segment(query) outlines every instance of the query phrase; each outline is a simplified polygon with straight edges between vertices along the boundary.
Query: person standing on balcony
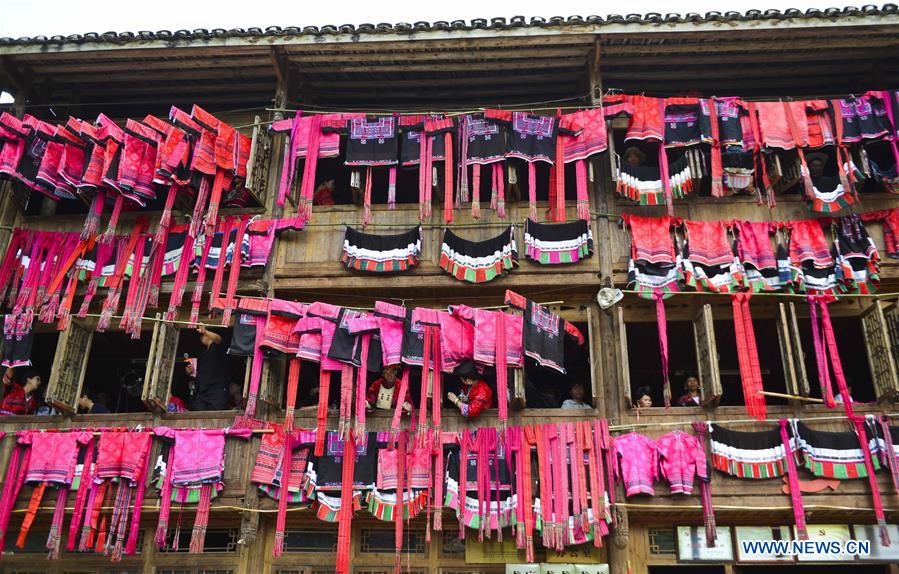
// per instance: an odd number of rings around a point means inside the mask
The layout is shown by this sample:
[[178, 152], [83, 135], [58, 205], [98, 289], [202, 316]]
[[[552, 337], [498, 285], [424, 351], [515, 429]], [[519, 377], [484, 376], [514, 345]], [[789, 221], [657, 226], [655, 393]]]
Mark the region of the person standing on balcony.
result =
[[685, 394], [680, 397], [677, 402], [678, 406], [701, 406], [702, 402], [701, 403], [700, 385], [698, 380], [696, 377], [690, 376], [685, 380]]
[[192, 400], [191, 411], [200, 411], [225, 410], [229, 397], [229, 384], [226, 351], [227, 347], [223, 343], [221, 336], [214, 332], [207, 329], [203, 324], [196, 329], [200, 336], [201, 343], [205, 348], [197, 359], [195, 392]]

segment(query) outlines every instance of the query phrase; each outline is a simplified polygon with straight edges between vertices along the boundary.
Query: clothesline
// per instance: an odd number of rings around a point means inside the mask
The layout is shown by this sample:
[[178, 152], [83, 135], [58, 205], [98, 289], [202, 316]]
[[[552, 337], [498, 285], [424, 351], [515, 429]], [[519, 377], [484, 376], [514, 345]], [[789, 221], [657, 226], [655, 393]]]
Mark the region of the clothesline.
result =
[[[734, 425], [762, 424], [767, 423], [777, 423], [784, 416], [776, 419], [764, 419], [760, 420], [755, 418], [743, 419], [713, 420], [684, 421], [664, 422], [622, 424], [609, 426], [609, 431], [626, 430], [636, 430], [637, 428], [664, 427], [692, 426], [694, 422], [700, 422], [708, 424], [725, 425], [729, 426]], [[787, 418], [795, 418], [801, 422], [832, 421], [848, 421], [849, 419], [844, 415], [842, 416], [833, 416], [811, 417], [806, 418], [786, 417]], [[879, 416], [884, 416], [892, 418], [899, 417], [899, 413], [887, 413]]]
[[[682, 510], [702, 510], [702, 506], [693, 504], [683, 505], [653, 504], [622, 502], [615, 502], [609, 505], [626, 508], [647, 508], [655, 510], [663, 509]], [[793, 511], [793, 506], [765, 506], [721, 505], [715, 504], [715, 510], [757, 511]], [[215, 505], [210, 507], [210, 511], [220, 511], [227, 510], [263, 514], [275, 514], [279, 512], [278, 508], [267, 509], [246, 507], [235, 505]], [[815, 504], [808, 504], [803, 506], [808, 510], [873, 511], [873, 507], [846, 506]], [[295, 512], [310, 511], [309, 506], [288, 506], [285, 512]], [[142, 511], [152, 511], [159, 510], [159, 504], [141, 506]], [[39, 506], [38, 511], [54, 511], [57, 506]], [[12, 514], [22, 514], [28, 512], [28, 508], [13, 509]], [[104, 506], [100, 509], [107, 512], [114, 510], [114, 506]], [[883, 508], [887, 512], [899, 511], [899, 507], [895, 508]], [[68, 513], [73, 511], [75, 507], [66, 507], [64, 511]]]
[[[899, 293], [869, 293], [867, 294], [855, 293], [832, 295], [837, 300], [845, 298], [869, 298], [886, 300], [899, 299]], [[675, 291], [666, 293], [666, 296], [692, 295], [701, 296], [709, 295], [730, 297], [732, 293], [725, 293], [709, 291]], [[770, 297], [793, 298], [806, 299], [809, 294], [761, 292], [759, 293], [753, 293], [751, 297]], [[641, 291], [630, 289], [621, 289], [621, 292], [627, 294], [640, 295]]]

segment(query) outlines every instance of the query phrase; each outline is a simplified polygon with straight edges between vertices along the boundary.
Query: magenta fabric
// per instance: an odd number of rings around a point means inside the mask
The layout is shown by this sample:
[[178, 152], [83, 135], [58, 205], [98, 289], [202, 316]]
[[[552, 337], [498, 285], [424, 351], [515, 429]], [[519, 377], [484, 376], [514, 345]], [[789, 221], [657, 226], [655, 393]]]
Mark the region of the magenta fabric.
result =
[[183, 429], [175, 429], [167, 427], [154, 427], [156, 436], [174, 439], [173, 460], [165, 478], [175, 485], [188, 485], [203, 482], [215, 482], [220, 481], [223, 473], [225, 436], [234, 436], [240, 438], [248, 438], [252, 433], [252, 429], [207, 429], [203, 430]]
[[327, 357], [330, 349], [337, 326], [337, 320], [341, 308], [337, 306], [319, 302], [314, 302], [308, 307], [307, 314], [309, 316], [321, 318], [321, 352], [320, 361], [322, 370], [335, 371], [340, 371], [344, 365], [340, 362]]
[[613, 451], [617, 461], [613, 468], [618, 478], [623, 481], [627, 497], [639, 494], [645, 494], [654, 495], [654, 483], [658, 478], [658, 451], [654, 440], [635, 432], [614, 438]]
[[705, 480], [709, 479], [705, 452], [698, 438], [680, 431], [674, 431], [657, 438], [656, 443], [662, 476], [668, 480], [672, 494], [691, 494], [693, 490], [694, 477], [698, 476]]
[[380, 319], [380, 332], [383, 360], [384, 365], [395, 365], [401, 363], [406, 308], [381, 301], [375, 301], [375, 315]]
[[70, 486], [73, 480], [80, 446], [88, 443], [94, 438], [90, 432], [67, 432], [51, 433], [22, 431], [18, 433], [18, 443], [31, 445], [31, 455], [25, 478], [25, 482], [49, 482]]
[[440, 311], [438, 317], [440, 325], [441, 351], [443, 371], [449, 373], [463, 363], [474, 359], [474, 342], [475, 332], [474, 325], [448, 312]]

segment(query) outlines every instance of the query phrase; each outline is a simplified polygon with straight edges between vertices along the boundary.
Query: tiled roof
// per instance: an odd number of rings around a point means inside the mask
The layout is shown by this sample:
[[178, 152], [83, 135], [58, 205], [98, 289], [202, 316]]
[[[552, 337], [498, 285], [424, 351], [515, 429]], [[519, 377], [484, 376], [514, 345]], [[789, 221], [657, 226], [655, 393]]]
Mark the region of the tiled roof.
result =
[[12, 38], [6, 37], [0, 38], [0, 46], [31, 45], [55, 45], [96, 42], [125, 43], [133, 41], [179, 41], [233, 38], [348, 35], [367, 34], [408, 34], [436, 31], [506, 30], [518, 28], [539, 28], [619, 24], [653, 25], [664, 24], [746, 22], [768, 20], [814, 19], [831, 20], [836, 18], [873, 17], [899, 14], [899, 7], [894, 4], [853, 7], [799, 10], [795, 9], [777, 10], [749, 10], [744, 13], [734, 11], [678, 14], [674, 13], [663, 14], [657, 13], [600, 16], [532, 17], [519, 16], [447, 21], [404, 23], [353, 24], [298, 27], [294, 26], [282, 27], [278, 26], [224, 29], [203, 29], [167, 31], [111, 32]]

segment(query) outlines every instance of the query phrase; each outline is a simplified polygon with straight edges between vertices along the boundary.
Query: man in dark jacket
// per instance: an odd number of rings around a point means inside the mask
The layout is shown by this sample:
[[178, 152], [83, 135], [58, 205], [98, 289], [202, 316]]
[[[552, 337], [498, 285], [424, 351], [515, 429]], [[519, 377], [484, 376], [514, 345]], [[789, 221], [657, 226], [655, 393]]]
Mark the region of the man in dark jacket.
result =
[[200, 325], [197, 330], [201, 337], [201, 342], [205, 349], [199, 356], [197, 360], [195, 391], [190, 408], [191, 411], [225, 410], [228, 400], [228, 390], [229, 382], [226, 353], [227, 349], [220, 335], [208, 330], [204, 325]]

